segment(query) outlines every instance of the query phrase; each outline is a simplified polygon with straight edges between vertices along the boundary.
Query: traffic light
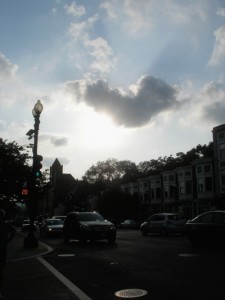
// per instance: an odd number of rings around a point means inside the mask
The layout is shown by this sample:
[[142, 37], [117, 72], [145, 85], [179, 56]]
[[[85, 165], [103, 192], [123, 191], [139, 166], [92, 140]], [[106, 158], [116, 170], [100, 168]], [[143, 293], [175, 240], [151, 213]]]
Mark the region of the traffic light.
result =
[[42, 163], [41, 163], [43, 159], [44, 158], [40, 155], [36, 155], [34, 158], [33, 169], [33, 171], [35, 179], [41, 178], [42, 176], [41, 167], [42, 169]]

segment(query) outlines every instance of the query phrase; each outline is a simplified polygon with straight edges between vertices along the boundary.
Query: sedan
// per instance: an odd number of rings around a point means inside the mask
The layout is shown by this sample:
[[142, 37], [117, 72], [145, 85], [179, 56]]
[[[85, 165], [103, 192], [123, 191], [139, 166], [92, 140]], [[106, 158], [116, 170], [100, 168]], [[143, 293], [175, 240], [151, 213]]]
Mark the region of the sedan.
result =
[[104, 219], [99, 213], [95, 212], [70, 212], [67, 216], [64, 222], [63, 231], [63, 238], [66, 243], [71, 239], [75, 239], [81, 242], [85, 242], [88, 240], [99, 240], [106, 239], [110, 243], [114, 243], [116, 239], [116, 229], [114, 224]]
[[140, 225], [139, 224], [139, 223], [132, 219], [127, 219], [125, 220], [123, 221], [125, 222], [120, 223], [120, 228], [129, 229], [138, 229]]
[[63, 226], [63, 221], [59, 219], [47, 219], [45, 220], [44, 220], [40, 227], [40, 236], [45, 237], [47, 236], [60, 235], [62, 234]]
[[224, 241], [225, 233], [225, 211], [222, 211], [218, 210], [216, 211], [210, 211], [199, 215], [193, 219], [188, 221], [186, 225], [187, 232], [187, 236], [193, 245], [197, 246], [199, 245], [219, 243], [225, 243]]

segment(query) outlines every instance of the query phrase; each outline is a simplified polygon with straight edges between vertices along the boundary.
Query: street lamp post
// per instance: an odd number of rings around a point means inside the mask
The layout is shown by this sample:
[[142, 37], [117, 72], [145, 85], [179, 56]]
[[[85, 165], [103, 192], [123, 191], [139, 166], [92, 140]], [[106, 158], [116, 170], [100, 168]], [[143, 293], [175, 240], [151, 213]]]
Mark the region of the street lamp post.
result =
[[35, 121], [34, 126], [34, 130], [31, 130], [26, 134], [29, 135], [29, 139], [33, 137], [34, 137], [33, 152], [33, 158], [32, 173], [30, 178], [29, 187], [29, 196], [28, 201], [30, 220], [30, 226], [28, 235], [24, 240], [24, 248], [31, 248], [38, 247], [38, 240], [35, 235], [34, 232], [34, 224], [36, 216], [37, 200], [37, 194], [35, 180], [36, 182], [35, 173], [35, 165], [38, 157], [41, 157], [37, 155], [38, 143], [38, 136], [40, 120], [40, 115], [43, 109], [43, 106], [40, 100], [38, 100], [34, 107], [32, 111], [33, 116]]

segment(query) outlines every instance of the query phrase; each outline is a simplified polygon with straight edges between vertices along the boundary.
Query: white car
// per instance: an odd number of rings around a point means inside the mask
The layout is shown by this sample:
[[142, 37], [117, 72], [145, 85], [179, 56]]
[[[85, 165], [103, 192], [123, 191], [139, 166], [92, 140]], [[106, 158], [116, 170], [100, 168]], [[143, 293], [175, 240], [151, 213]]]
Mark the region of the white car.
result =
[[143, 235], [147, 235], [149, 233], [159, 233], [164, 236], [168, 234], [169, 233], [178, 233], [185, 234], [186, 230], [186, 220], [183, 219], [179, 214], [173, 213], [160, 213], [158, 214], [154, 214], [143, 223], [141, 225], [140, 229]]

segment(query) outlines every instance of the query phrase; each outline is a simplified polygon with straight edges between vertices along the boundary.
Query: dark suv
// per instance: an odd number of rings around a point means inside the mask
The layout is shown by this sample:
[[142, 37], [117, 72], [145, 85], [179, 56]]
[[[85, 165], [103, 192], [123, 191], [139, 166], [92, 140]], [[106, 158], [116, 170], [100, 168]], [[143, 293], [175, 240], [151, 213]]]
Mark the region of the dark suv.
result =
[[71, 239], [76, 239], [81, 242], [85, 242], [88, 240], [96, 240], [107, 239], [109, 243], [114, 243], [116, 239], [116, 229], [114, 224], [104, 219], [99, 213], [95, 212], [70, 212], [67, 216], [64, 222], [63, 231], [63, 238], [66, 243]]

